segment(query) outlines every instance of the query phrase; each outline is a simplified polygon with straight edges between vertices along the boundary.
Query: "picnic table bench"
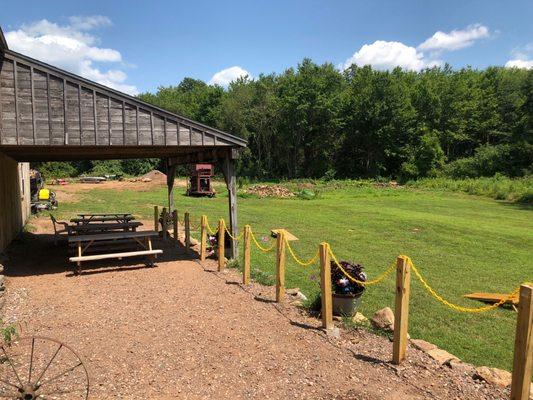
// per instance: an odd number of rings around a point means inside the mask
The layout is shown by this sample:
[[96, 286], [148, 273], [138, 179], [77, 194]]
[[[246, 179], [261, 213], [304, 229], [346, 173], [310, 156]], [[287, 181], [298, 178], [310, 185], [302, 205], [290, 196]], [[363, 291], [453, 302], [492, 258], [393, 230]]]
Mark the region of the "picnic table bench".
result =
[[[81, 271], [81, 263], [87, 261], [110, 259], [115, 258], [120, 259], [130, 257], [143, 256], [147, 256], [149, 260], [148, 265], [153, 266], [156, 256], [164, 252], [159, 249], [153, 249], [152, 244], [152, 238], [158, 236], [158, 232], [152, 231], [139, 231], [137, 232], [117, 232], [87, 235], [75, 235], [67, 237], [69, 244], [74, 244], [77, 248], [77, 256], [71, 257], [68, 260], [77, 264], [76, 274]], [[93, 245], [98, 244], [103, 245], [103, 247], [109, 246], [108, 250], [113, 250], [114, 240], [124, 244], [125, 240], [132, 240], [138, 243], [143, 250], [120, 252], [107, 252], [102, 254], [84, 255]]]
[[144, 225], [138, 221], [129, 221], [122, 223], [91, 223], [75, 225], [70, 227], [72, 234], [87, 234], [101, 232], [101, 233], [120, 230], [125, 231], [135, 231], [138, 227]]

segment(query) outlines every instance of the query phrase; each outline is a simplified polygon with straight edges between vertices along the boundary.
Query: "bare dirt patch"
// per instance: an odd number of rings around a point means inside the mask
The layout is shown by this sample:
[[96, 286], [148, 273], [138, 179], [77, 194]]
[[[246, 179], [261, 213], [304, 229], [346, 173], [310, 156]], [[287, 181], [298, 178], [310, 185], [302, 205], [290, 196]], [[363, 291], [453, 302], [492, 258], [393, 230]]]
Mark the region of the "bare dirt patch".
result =
[[245, 190], [246, 193], [255, 195], [262, 198], [267, 197], [274, 197], [285, 198], [294, 197], [295, 195], [294, 193], [285, 187], [280, 185], [253, 185]]

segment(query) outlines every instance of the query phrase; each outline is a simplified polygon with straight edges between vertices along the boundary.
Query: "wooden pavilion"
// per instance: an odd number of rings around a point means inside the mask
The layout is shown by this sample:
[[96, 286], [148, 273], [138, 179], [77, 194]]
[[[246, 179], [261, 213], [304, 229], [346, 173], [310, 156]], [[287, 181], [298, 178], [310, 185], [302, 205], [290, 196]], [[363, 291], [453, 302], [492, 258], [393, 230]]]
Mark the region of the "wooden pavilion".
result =
[[[219, 164], [224, 174], [229, 193], [229, 217], [232, 234], [237, 235], [236, 185], [235, 162], [241, 149], [246, 146], [246, 141], [230, 134], [143, 102], [136, 98], [10, 50], [0, 28], [0, 154], [19, 162], [146, 158], [163, 158], [167, 160], [168, 205], [170, 210], [174, 210], [173, 189], [176, 166], [180, 164], [210, 162]], [[234, 242], [231, 253], [235, 257], [238, 251]]]

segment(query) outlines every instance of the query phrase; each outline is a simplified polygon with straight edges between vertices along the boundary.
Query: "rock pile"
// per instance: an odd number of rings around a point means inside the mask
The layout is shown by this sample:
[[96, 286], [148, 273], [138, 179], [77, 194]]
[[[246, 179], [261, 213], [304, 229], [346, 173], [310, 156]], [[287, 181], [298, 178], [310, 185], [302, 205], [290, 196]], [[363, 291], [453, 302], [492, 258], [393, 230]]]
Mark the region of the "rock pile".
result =
[[280, 185], [254, 185], [245, 190], [246, 193], [256, 195], [261, 198], [268, 197], [273, 197], [286, 198], [293, 197], [296, 195], [288, 189]]

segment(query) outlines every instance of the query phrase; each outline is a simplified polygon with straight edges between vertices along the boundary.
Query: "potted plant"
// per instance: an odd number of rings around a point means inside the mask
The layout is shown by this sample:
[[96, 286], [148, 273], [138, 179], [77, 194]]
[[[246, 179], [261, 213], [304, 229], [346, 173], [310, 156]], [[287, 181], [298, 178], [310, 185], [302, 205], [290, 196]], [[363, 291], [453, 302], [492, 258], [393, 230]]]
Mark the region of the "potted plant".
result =
[[332, 308], [335, 315], [346, 316], [354, 316], [360, 304], [362, 295], [366, 288], [364, 284], [360, 282], [365, 282], [367, 278], [362, 265], [345, 261], [340, 261], [340, 264], [345, 271], [359, 282], [354, 282], [347, 277], [334, 261], [331, 261], [331, 276], [333, 296]]

